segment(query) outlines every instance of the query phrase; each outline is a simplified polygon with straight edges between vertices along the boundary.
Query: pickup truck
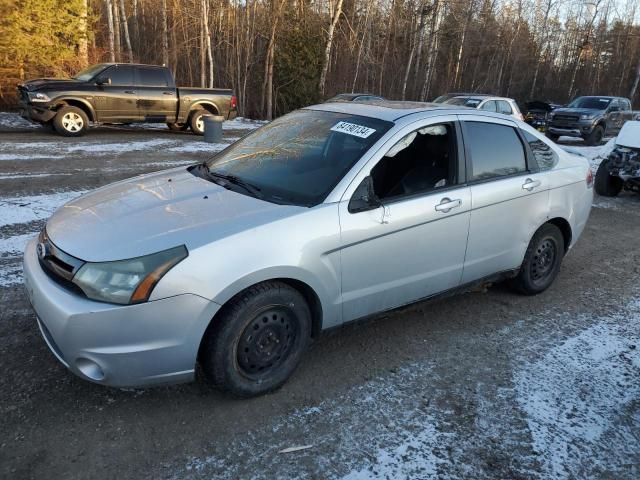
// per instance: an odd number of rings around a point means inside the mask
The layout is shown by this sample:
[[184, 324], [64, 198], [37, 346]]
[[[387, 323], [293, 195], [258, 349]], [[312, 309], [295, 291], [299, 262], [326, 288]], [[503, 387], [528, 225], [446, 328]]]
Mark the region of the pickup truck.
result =
[[555, 109], [549, 116], [549, 122], [546, 135], [553, 141], [557, 141], [560, 136], [582, 137], [587, 145], [599, 145], [605, 136], [612, 136], [617, 134], [627, 120], [632, 120], [635, 114], [632, 112], [630, 100], [626, 98], [607, 96], [583, 96], [575, 98], [567, 107]]
[[50, 125], [60, 134], [66, 136], [79, 136], [86, 133], [90, 123], [99, 124], [144, 122], [151, 123], [166, 123], [170, 129], [177, 130], [191, 129], [194, 134], [202, 135], [204, 131], [204, 116], [208, 114], [219, 115], [229, 120], [237, 116], [237, 101], [231, 89], [177, 88], [171, 71], [166, 67], [136, 64], [102, 63], [89, 67], [70, 79], [35, 79], [17, 85], [23, 117], [36, 122]]

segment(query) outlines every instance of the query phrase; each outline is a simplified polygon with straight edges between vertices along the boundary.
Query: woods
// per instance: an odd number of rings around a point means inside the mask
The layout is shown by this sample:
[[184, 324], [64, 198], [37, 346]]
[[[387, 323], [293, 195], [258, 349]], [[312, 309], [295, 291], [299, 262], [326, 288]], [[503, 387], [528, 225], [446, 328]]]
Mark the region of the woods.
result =
[[563, 103], [578, 94], [606, 94], [632, 96], [637, 109], [640, 74], [640, 5], [634, 0], [201, 0], [0, 0], [0, 103], [8, 107], [16, 104], [15, 84], [26, 78], [71, 75], [90, 63], [109, 61], [167, 64], [181, 85], [232, 87], [238, 95], [240, 115], [269, 119], [340, 92], [365, 91], [393, 99], [426, 100], [448, 91], [472, 91], [494, 93], [516, 98], [521, 103], [535, 98]]

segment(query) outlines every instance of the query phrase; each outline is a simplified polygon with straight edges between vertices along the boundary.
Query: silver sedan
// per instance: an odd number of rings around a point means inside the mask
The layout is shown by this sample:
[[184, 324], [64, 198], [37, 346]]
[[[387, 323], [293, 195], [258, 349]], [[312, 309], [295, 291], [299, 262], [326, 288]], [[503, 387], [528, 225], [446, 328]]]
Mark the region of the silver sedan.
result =
[[563, 257], [575, 243], [586, 225], [592, 201], [592, 173], [586, 160], [562, 151], [526, 124], [501, 115], [447, 105], [381, 102], [366, 103], [327, 103], [295, 111], [264, 126], [202, 164], [140, 176], [103, 187], [63, 206], [50, 218], [41, 234], [27, 245], [24, 257], [25, 284], [44, 339], [60, 362], [84, 379], [110, 386], [138, 386], [191, 380], [197, 364], [215, 385], [238, 396], [258, 395], [281, 386], [295, 369], [310, 341], [324, 329], [442, 294], [478, 282], [506, 280], [520, 293], [531, 295], [545, 291], [557, 276]]

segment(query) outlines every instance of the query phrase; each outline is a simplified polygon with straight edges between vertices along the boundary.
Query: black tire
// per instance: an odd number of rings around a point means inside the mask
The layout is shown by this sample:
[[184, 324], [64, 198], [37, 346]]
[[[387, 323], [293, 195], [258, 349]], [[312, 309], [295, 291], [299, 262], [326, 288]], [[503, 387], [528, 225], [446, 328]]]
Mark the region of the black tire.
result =
[[310, 309], [301, 293], [283, 282], [270, 281], [253, 286], [237, 295], [227, 304], [207, 329], [201, 346], [199, 358], [203, 371], [208, 379], [220, 389], [240, 397], [252, 397], [272, 391], [283, 385], [298, 365], [310, 341], [312, 321]]
[[168, 128], [173, 131], [186, 131], [189, 127], [189, 125], [185, 123], [167, 123]]
[[82, 109], [72, 106], [64, 106], [58, 110], [58, 111], [52, 121], [55, 131], [61, 135], [69, 137], [77, 137], [85, 134], [89, 125], [89, 120], [87, 114]]
[[604, 130], [602, 126], [598, 125], [593, 129], [591, 133], [584, 138], [586, 144], [590, 146], [600, 145], [602, 141], [604, 134]]
[[558, 141], [559, 137], [558, 135], [547, 132], [546, 135], [546, 137], [553, 141], [555, 143]]
[[624, 182], [620, 177], [610, 175], [608, 168], [609, 159], [605, 159], [600, 164], [596, 173], [594, 184], [595, 192], [602, 196], [609, 197], [614, 197], [618, 195], [623, 188]]
[[552, 224], [547, 223], [538, 229], [531, 240], [525, 254], [524, 260], [517, 276], [511, 280], [512, 287], [519, 292], [526, 295], [533, 295], [541, 293], [551, 285], [557, 276], [565, 253], [564, 244], [564, 238], [559, 228]]
[[189, 122], [190, 127], [193, 133], [197, 135], [204, 135], [204, 123], [203, 116], [211, 114], [207, 110], [199, 109], [201, 110], [196, 110], [191, 114]]

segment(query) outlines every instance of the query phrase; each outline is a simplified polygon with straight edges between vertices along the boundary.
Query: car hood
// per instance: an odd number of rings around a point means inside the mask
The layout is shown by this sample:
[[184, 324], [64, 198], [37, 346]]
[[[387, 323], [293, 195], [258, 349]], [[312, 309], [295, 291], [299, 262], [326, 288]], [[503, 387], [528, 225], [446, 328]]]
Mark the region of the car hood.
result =
[[41, 78], [39, 79], [35, 79], [24, 82], [19, 86], [29, 91], [35, 91], [45, 89], [50, 89], [67, 88], [71, 84], [83, 83], [74, 79], [48, 78]]
[[61, 207], [48, 221], [46, 227], [49, 238], [58, 248], [71, 255], [86, 261], [107, 261], [131, 258], [156, 252], [184, 244], [190, 250], [224, 237], [304, 211], [305, 207], [274, 204], [232, 191], [193, 175], [185, 167], [141, 176], [106, 186], [78, 198]]
[[601, 114], [605, 111], [603, 110], [583, 108], [557, 108], [553, 110], [554, 114], [564, 113], [579, 114], [588, 114], [597, 115]]

